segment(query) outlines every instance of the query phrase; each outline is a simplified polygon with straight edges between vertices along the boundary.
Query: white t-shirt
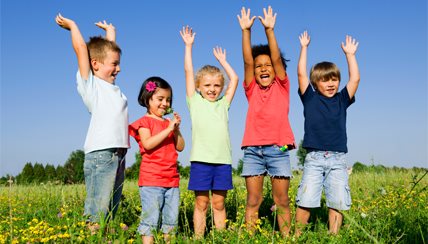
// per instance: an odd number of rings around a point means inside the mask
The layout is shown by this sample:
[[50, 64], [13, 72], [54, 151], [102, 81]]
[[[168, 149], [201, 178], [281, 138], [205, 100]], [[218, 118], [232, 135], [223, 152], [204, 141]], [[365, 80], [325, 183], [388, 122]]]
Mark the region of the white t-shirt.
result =
[[83, 100], [91, 116], [90, 122], [84, 146], [84, 152], [88, 153], [93, 151], [111, 148], [129, 148], [128, 123], [128, 112], [127, 99], [118, 86], [109, 83], [93, 75], [92, 71], [89, 72], [88, 80], [83, 80], [78, 70], [76, 77], [77, 81], [77, 89]]

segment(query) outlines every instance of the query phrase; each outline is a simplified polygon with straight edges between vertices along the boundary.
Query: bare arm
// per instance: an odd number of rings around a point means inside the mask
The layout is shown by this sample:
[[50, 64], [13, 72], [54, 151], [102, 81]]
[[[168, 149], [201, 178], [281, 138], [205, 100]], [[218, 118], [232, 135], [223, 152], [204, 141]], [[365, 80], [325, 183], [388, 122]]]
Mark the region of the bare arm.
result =
[[70, 31], [71, 35], [72, 45], [77, 57], [78, 65], [80, 74], [83, 80], [87, 80], [89, 76], [90, 69], [89, 56], [87, 46], [82, 36], [78, 27], [73, 20], [64, 17], [59, 14], [56, 17], [56, 23], [61, 27], [65, 29]]
[[139, 132], [140, 139], [145, 150], [151, 150], [155, 148], [161, 144], [168, 136], [170, 133], [174, 131], [179, 124], [178, 120], [174, 115], [174, 117], [170, 122], [168, 127], [157, 134], [155, 135], [151, 135], [150, 129], [146, 128], [142, 128], [138, 129], [138, 134]]
[[219, 62], [225, 71], [230, 81], [228, 86], [225, 92], [226, 99], [231, 103], [235, 94], [238, 83], [238, 77], [235, 71], [234, 70], [227, 61], [226, 58], [226, 50], [222, 50], [222, 48], [218, 47], [217, 47], [213, 49], [213, 53], [216, 58]]
[[346, 42], [344, 43], [342, 42], [341, 46], [345, 54], [347, 60], [349, 73], [349, 80], [347, 84], [347, 88], [350, 99], [352, 99], [354, 96], [357, 90], [359, 83], [360, 79], [360, 75], [356, 57], [355, 55], [358, 47], [358, 42], [350, 36], [346, 35]]
[[194, 42], [195, 34], [192, 29], [188, 26], [184, 27], [183, 27], [180, 33], [185, 44], [185, 50], [184, 67], [185, 71], [186, 87], [186, 96], [188, 97], [192, 97], [195, 92], [195, 88], [194, 73], [192, 59], [192, 47]]
[[309, 81], [307, 73], [307, 51], [310, 41], [310, 37], [307, 32], [308, 31], [304, 31], [299, 37], [300, 42], [301, 46], [301, 50], [298, 65], [298, 69], [297, 71], [298, 75], [299, 89], [301, 94], [303, 94], [306, 90], [309, 84]]
[[269, 47], [271, 54], [271, 60], [276, 74], [281, 80], [285, 78], [287, 74], [284, 66], [281, 59], [280, 52], [276, 39], [274, 32], [274, 28], [277, 14], [273, 14], [273, 10], [272, 10], [271, 6], [269, 6], [267, 12], [265, 8], [263, 9], [264, 15], [264, 19], [260, 16], [258, 17], [262, 23], [265, 28], [265, 32], [267, 37]]
[[105, 20], [102, 22], [100, 21], [94, 24], [100, 28], [105, 30], [106, 34], [105, 38], [110, 41], [115, 42], [116, 42], [116, 32], [115, 27], [110, 23], [109, 25]]
[[242, 31], [242, 45], [243, 57], [244, 63], [245, 77], [244, 77], [246, 85], [248, 86], [253, 79], [254, 77], [254, 60], [252, 55], [251, 40], [251, 28], [253, 24], [256, 17], [254, 16], [250, 18], [250, 9], [246, 10], [244, 6], [241, 10], [241, 16], [237, 15]]

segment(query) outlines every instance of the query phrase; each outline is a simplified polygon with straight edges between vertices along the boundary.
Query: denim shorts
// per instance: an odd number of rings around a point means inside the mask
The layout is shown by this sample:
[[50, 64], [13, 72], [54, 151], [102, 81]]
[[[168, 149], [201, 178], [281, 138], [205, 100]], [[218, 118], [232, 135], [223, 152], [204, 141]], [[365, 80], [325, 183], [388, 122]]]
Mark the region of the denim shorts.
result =
[[271, 177], [291, 177], [292, 175], [291, 169], [289, 151], [281, 151], [279, 146], [275, 145], [267, 145], [265, 146], [250, 146], [244, 148], [243, 164], [243, 168], [241, 176], [252, 176], [265, 175], [267, 174]]
[[222, 190], [228, 190], [233, 189], [232, 178], [232, 168], [230, 164], [215, 164], [192, 161], [190, 169], [190, 176], [188, 189], [196, 191]]
[[84, 164], [83, 168], [84, 172], [86, 191], [86, 197], [85, 201], [84, 214], [88, 217], [87, 221], [92, 222], [98, 222], [102, 218], [109, 218], [114, 217], [121, 198], [124, 179], [126, 148], [111, 148], [90, 152], [85, 155]]
[[143, 186], [139, 188], [142, 209], [138, 231], [141, 235], [148, 236], [153, 236], [153, 232], [159, 229], [165, 234], [175, 230], [178, 224], [178, 220], [180, 191], [178, 187], [161, 187]]
[[312, 151], [305, 156], [304, 169], [301, 182], [298, 188], [298, 191], [296, 199], [296, 204], [301, 207], [311, 208], [320, 207], [321, 196], [323, 188], [325, 193], [327, 207], [338, 210], [349, 210], [351, 205], [351, 200], [350, 189], [348, 183], [348, 176], [346, 160], [346, 154], [342, 152], [320, 151]]

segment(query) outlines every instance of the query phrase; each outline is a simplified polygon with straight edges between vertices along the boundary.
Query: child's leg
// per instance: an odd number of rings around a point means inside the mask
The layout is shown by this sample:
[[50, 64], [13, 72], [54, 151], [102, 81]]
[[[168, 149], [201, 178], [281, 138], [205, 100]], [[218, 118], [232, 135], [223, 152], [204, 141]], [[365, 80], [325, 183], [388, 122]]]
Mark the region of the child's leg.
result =
[[113, 219], [118, 209], [119, 204], [121, 199], [123, 186], [125, 175], [124, 176], [126, 166], [125, 158], [127, 149], [123, 148], [120, 148], [116, 153], [116, 154], [118, 158], [118, 169], [117, 167], [115, 182], [113, 190], [113, 196], [110, 203], [110, 207], [109, 208], [112, 213], [112, 217]]
[[206, 215], [209, 203], [209, 191], [195, 191], [195, 204], [193, 217], [194, 227], [195, 234], [196, 238], [202, 238], [204, 235], [206, 224]]
[[247, 201], [245, 217], [246, 222], [248, 230], [253, 230], [255, 226], [255, 224], [258, 218], [258, 211], [263, 199], [263, 182], [264, 178], [263, 174], [258, 176], [249, 176], [245, 178], [246, 183], [247, 195]]
[[214, 218], [214, 221], [216, 229], [221, 230], [225, 229], [226, 223], [225, 221], [226, 219], [225, 199], [227, 195], [227, 191], [217, 191], [213, 190], [212, 193], [212, 206]]
[[337, 234], [339, 231], [342, 224], [343, 218], [342, 214], [337, 210], [330, 208], [329, 209], [329, 232], [333, 234]]
[[308, 208], [298, 207], [296, 210], [296, 214], [295, 218], [296, 218], [295, 230], [295, 234], [297, 237], [301, 235], [302, 230], [304, 227], [308, 222], [310, 215], [310, 211]]
[[289, 233], [291, 221], [290, 209], [289, 204], [289, 198], [288, 194], [290, 179], [285, 177], [272, 177], [271, 179], [272, 185], [272, 189], [273, 199], [277, 209], [277, 216], [279, 229], [283, 236], [287, 236]]
[[138, 231], [142, 238], [143, 243], [153, 243], [154, 240], [152, 230], [157, 229], [158, 227], [161, 207], [164, 203], [164, 187], [157, 187], [143, 186], [139, 187], [140, 197], [141, 202], [142, 210], [140, 218], [140, 223], [138, 227]]
[[170, 238], [170, 234], [175, 234], [175, 231], [178, 224], [179, 203], [180, 195], [179, 189], [178, 187], [174, 187], [172, 188], [164, 188], [166, 189], [165, 194], [165, 199], [164, 204], [162, 208], [162, 223], [161, 230], [163, 234], [164, 232], [164, 241], [169, 244]]
[[153, 244], [154, 242], [154, 237], [152, 236], [142, 236], [142, 240], [143, 244]]

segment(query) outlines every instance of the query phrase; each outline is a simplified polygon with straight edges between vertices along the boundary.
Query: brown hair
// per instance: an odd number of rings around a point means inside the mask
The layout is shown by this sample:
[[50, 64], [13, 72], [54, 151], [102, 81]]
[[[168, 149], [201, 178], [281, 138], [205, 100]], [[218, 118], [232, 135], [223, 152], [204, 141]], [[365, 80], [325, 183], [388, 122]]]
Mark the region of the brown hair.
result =
[[121, 54], [121, 50], [119, 46], [114, 42], [106, 39], [100, 36], [94, 36], [96, 37], [91, 37], [88, 43], [87, 44], [89, 55], [90, 60], [94, 59], [98, 61], [99, 62], [103, 62], [106, 57], [106, 53], [109, 51], [117, 52], [120, 56]]
[[312, 67], [310, 73], [310, 81], [313, 86], [316, 87], [316, 83], [320, 81], [328, 80], [332, 78], [336, 78], [340, 81], [341, 78], [340, 71], [337, 66], [333, 63], [329, 62], [320, 62]]

